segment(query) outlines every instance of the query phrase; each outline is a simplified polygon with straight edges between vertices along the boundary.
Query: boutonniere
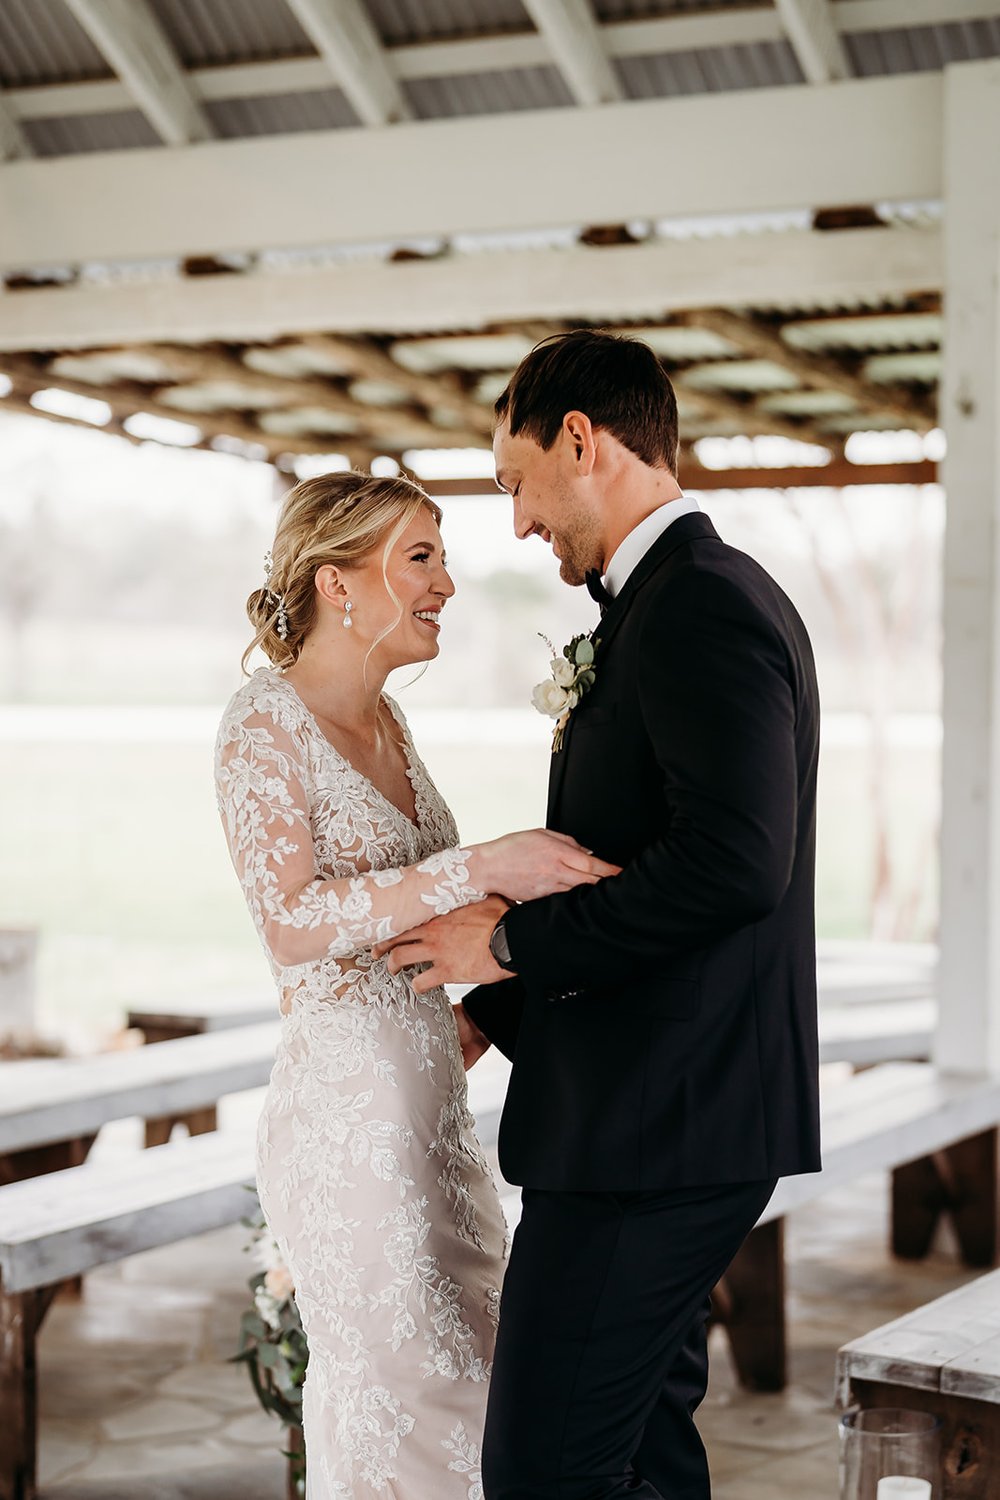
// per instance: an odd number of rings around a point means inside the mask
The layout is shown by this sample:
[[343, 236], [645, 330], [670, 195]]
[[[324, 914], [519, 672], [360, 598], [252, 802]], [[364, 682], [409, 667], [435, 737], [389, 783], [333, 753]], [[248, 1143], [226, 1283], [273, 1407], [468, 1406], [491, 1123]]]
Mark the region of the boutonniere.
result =
[[586, 634], [577, 634], [558, 656], [548, 637], [542, 636], [552, 653], [551, 677], [533, 688], [532, 702], [537, 711], [556, 720], [552, 741], [552, 753], [561, 750], [564, 734], [571, 714], [583, 695], [592, 688], [596, 680], [594, 664], [596, 647], [599, 643]]

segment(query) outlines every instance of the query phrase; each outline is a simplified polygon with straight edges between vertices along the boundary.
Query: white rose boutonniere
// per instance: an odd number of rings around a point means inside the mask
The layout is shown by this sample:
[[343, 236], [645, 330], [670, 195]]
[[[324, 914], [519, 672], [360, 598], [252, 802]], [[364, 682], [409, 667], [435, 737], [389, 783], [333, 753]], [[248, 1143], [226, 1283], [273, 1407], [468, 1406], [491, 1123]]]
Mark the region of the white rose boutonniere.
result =
[[589, 635], [581, 634], [574, 637], [560, 655], [556, 655], [554, 646], [545, 636], [541, 636], [553, 653], [551, 664], [552, 677], [534, 687], [532, 694], [532, 702], [537, 711], [556, 720], [553, 732], [552, 749], [554, 754], [561, 749], [565, 730], [572, 712], [585, 692], [591, 688], [596, 680], [594, 665], [596, 643]]

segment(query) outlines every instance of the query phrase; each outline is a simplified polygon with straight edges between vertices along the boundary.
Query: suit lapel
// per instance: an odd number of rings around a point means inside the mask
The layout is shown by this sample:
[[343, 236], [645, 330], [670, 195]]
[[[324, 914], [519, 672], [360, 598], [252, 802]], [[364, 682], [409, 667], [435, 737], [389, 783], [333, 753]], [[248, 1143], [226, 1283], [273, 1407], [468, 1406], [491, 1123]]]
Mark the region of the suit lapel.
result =
[[[719, 539], [713, 524], [703, 512], [692, 512], [677, 519], [662, 534], [639, 562], [621, 590], [605, 611], [593, 634], [597, 647], [595, 666], [598, 672], [607, 665], [609, 646], [636, 597], [646, 583], [662, 569], [671, 555], [693, 541]], [[553, 823], [571, 749], [574, 721], [579, 708], [570, 715], [561, 750], [551, 756], [548, 793], [547, 824]]]

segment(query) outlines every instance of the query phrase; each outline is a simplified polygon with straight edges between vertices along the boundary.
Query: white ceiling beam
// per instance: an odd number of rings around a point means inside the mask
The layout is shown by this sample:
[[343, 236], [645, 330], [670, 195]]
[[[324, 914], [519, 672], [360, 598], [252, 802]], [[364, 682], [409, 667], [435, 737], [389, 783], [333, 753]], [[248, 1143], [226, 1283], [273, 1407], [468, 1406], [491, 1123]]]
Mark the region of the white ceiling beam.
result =
[[123, 82], [129, 94], [167, 145], [182, 145], [211, 139], [214, 132], [163, 28], [145, 0], [65, 0], [68, 8]]
[[442, 331], [532, 320], [655, 321], [684, 310], [707, 307], [817, 307], [868, 299], [889, 299], [942, 286], [941, 232], [884, 228], [661, 241], [632, 246], [519, 253], [500, 252], [395, 263], [354, 263], [323, 270], [264, 273], [34, 289], [0, 295], [0, 350], [110, 346], [160, 340], [253, 342], [322, 329], [351, 334]]
[[834, 23], [831, 0], [775, 0], [776, 8], [805, 78], [810, 84], [825, 84], [849, 77], [852, 70], [843, 44]]
[[360, 0], [285, 0], [350, 102], [362, 123], [369, 126], [382, 126], [411, 118], [411, 114], [376, 28]]
[[[778, 14], [772, 7], [759, 6], [693, 12], [646, 20], [605, 23], [599, 30], [609, 57], [624, 58], [782, 40], [785, 34]], [[400, 80], [447, 77], [543, 66], [552, 60], [544, 38], [535, 32], [387, 47], [389, 63]], [[191, 69], [186, 77], [201, 101], [217, 101], [323, 90], [329, 86], [330, 72], [322, 58], [304, 57]], [[997, 17], [998, 0], [836, 0], [832, 9], [833, 22], [841, 36], [904, 27], [908, 29]], [[9, 109], [20, 120], [109, 112], [131, 108], [132, 98], [119, 80], [91, 80], [77, 83], [36, 85], [10, 89], [4, 96]]]
[[22, 128], [4, 97], [0, 94], [0, 162], [28, 158], [34, 154]]
[[[636, 218], [754, 212], [940, 196], [942, 75], [928, 73], [818, 86], [794, 86], [575, 109], [556, 109], [399, 125], [390, 130], [347, 129], [203, 144], [196, 149], [147, 149], [9, 163], [0, 175], [0, 266], [13, 268], [259, 250], [266, 247], [350, 244], [572, 225], [623, 223]], [[668, 173], [663, 170], [663, 140], [695, 141], [697, 150], [678, 153]], [[564, 162], [579, 158], [595, 164], [584, 191]]]
[[524, 7], [551, 50], [552, 58], [576, 103], [585, 106], [595, 106], [622, 99], [623, 92], [609, 59], [602, 34], [589, 0], [523, 0]]

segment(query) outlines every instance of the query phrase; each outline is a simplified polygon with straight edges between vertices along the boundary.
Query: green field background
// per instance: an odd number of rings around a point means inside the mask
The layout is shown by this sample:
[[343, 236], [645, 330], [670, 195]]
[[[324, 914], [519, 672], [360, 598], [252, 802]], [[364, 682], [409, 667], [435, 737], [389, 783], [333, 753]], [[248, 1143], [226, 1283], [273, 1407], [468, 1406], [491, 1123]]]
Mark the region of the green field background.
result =
[[[270, 994], [270, 977], [228, 857], [214, 800], [210, 746], [178, 743], [0, 742], [5, 858], [0, 864], [0, 905], [5, 925], [39, 928], [39, 1020], [46, 1031], [80, 1041], [100, 1040], [119, 1027], [129, 1006], [223, 993]], [[872, 841], [865, 750], [836, 746], [824, 750], [821, 774], [817, 909], [820, 935], [839, 938], [869, 936]], [[472, 842], [543, 822], [548, 750], [541, 739], [537, 746], [428, 745], [423, 756], [458, 818], [463, 839]], [[891, 763], [891, 843], [901, 882], [923, 885], [916, 921], [900, 938], [933, 939], [938, 886], [928, 847], [928, 823], [937, 802], [938, 752], [910, 747], [894, 751]]]

